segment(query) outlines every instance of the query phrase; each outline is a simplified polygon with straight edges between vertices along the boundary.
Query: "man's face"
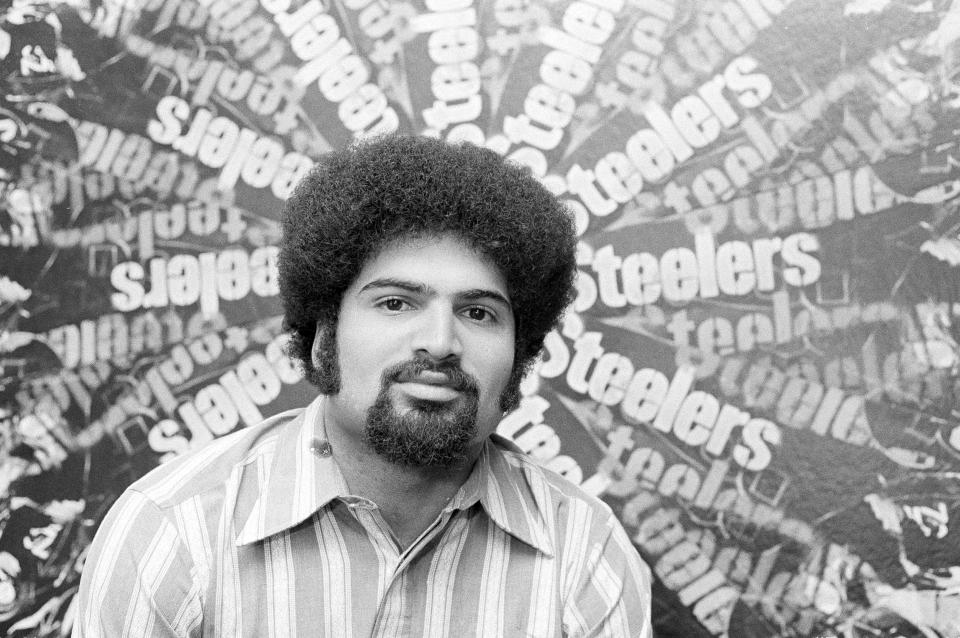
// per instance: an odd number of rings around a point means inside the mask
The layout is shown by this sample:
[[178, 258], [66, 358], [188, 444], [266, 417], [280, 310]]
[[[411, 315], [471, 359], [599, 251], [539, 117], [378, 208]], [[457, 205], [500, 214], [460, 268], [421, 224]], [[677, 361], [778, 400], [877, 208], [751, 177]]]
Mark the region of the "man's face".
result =
[[[449, 467], [469, 459], [501, 419], [500, 397], [510, 377], [514, 356], [514, 319], [504, 279], [496, 267], [471, 248], [450, 235], [403, 240], [386, 246], [364, 266], [342, 298], [336, 329], [336, 341], [340, 372], [340, 391], [330, 398], [329, 413], [336, 426], [355, 436], [392, 462], [414, 466]], [[315, 366], [322, 350], [315, 342]]]

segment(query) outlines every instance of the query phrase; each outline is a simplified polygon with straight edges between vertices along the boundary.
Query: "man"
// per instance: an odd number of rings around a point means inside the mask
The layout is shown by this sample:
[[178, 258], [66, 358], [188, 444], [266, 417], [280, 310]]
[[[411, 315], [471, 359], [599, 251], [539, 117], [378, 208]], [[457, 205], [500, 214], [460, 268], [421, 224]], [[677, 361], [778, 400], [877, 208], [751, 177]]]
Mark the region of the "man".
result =
[[558, 476], [543, 469], [493, 432], [503, 415], [519, 403], [519, 385], [572, 296], [575, 261], [573, 225], [563, 208], [528, 172], [483, 149], [422, 138], [385, 137], [326, 155], [294, 191], [285, 208], [279, 275], [291, 350], [321, 394], [304, 410], [282, 414], [159, 468], [128, 489], [106, 518], [94, 543], [80, 589], [74, 636], [644, 636], [650, 636], [649, 573], [608, 507]]

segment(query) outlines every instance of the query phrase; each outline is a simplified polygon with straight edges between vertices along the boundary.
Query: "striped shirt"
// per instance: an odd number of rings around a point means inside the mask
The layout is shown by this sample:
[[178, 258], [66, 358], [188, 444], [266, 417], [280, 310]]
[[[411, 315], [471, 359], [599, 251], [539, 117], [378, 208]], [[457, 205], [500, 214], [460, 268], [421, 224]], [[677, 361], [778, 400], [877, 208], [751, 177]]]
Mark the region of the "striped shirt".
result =
[[161, 466], [128, 488], [108, 513], [91, 546], [79, 589], [73, 637], [215, 636], [277, 638], [309, 637], [566, 636], [650, 637], [650, 573], [606, 504], [538, 465], [496, 434], [488, 440], [471, 474], [431, 526], [408, 549], [400, 551], [375, 503], [350, 493], [325, 440], [318, 398], [305, 409], [287, 412], [213, 442], [198, 451]]

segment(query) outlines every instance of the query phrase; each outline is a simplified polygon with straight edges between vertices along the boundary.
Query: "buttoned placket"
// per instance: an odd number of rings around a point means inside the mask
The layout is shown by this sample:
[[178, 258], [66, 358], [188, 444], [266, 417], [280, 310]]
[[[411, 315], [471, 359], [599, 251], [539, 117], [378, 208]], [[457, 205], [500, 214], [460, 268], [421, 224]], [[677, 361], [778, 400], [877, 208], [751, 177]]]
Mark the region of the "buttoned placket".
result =
[[[390, 625], [395, 619], [386, 617], [385, 612], [392, 597], [402, 596], [402, 583], [406, 570], [425, 548], [448, 528], [451, 520], [459, 510], [445, 508], [428, 528], [406, 549], [401, 552], [397, 543], [389, 527], [376, 504], [369, 500], [357, 497], [342, 498], [350, 512], [372, 538], [377, 546], [390, 550], [388, 557], [391, 576], [378, 603], [373, 630], [371, 636], [393, 636]], [[409, 619], [406, 613], [399, 621], [405, 626]], [[396, 607], [403, 609], [402, 599]]]

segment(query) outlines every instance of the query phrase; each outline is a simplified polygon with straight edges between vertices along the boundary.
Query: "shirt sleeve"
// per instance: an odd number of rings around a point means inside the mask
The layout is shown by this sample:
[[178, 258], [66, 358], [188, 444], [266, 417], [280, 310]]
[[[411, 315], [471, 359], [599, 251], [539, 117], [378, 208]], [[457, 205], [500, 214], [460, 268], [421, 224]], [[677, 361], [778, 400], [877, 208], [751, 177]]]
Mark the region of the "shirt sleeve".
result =
[[643, 561], [619, 522], [611, 515], [607, 522], [607, 532], [592, 547], [571, 596], [566, 602], [563, 614], [564, 635], [570, 638], [588, 638], [611, 637], [652, 638], [651, 611], [651, 577], [649, 568]]
[[175, 521], [145, 495], [128, 489], [111, 508], [97, 532], [85, 561], [77, 597], [72, 638], [194, 638], [200, 636], [200, 610], [199, 589], [193, 584], [191, 555], [180, 538]]

